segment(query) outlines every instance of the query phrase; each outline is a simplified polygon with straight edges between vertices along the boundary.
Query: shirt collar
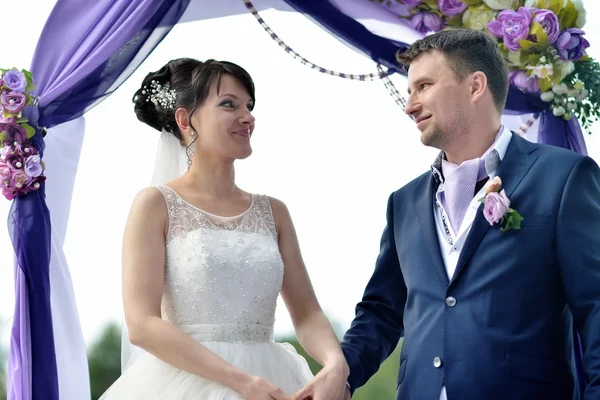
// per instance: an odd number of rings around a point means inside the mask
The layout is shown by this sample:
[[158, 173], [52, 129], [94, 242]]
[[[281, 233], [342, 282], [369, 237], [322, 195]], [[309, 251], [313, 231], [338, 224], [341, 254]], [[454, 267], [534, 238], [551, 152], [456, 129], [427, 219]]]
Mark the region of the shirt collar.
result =
[[[494, 148], [498, 153], [501, 162], [502, 161], [506, 153], [510, 141], [512, 137], [511, 131], [502, 124], [492, 145], [480, 158], [485, 158]], [[432, 174], [438, 184], [444, 182], [444, 177], [442, 171], [442, 161], [445, 160], [445, 153], [441, 150], [431, 167]], [[495, 170], [490, 173], [492, 178], [495, 174]]]

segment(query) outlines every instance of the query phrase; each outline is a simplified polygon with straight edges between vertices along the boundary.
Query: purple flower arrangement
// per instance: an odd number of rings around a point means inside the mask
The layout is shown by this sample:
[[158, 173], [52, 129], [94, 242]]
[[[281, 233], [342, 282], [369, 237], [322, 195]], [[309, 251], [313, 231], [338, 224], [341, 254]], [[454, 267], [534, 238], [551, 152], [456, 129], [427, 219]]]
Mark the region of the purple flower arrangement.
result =
[[21, 116], [22, 110], [26, 107], [36, 102], [36, 98], [29, 93], [34, 89], [32, 76], [28, 71], [14, 68], [7, 70], [0, 69], [0, 187], [2, 194], [10, 201], [17, 196], [37, 190], [45, 179], [43, 173], [45, 168], [39, 153], [36, 148], [32, 146], [30, 139], [35, 133], [34, 128], [29, 125], [27, 119]]
[[509, 67], [509, 78], [511, 85], [525, 92], [538, 96], [549, 105], [554, 115], [569, 120], [575, 115], [580, 118], [585, 129], [589, 130], [592, 122], [600, 117], [600, 64], [587, 55], [586, 50], [590, 45], [582, 28], [585, 24], [586, 14], [582, 0], [368, 0], [378, 3], [396, 13], [414, 29], [425, 34], [439, 31], [451, 27], [467, 28], [487, 31], [497, 38], [501, 49]]

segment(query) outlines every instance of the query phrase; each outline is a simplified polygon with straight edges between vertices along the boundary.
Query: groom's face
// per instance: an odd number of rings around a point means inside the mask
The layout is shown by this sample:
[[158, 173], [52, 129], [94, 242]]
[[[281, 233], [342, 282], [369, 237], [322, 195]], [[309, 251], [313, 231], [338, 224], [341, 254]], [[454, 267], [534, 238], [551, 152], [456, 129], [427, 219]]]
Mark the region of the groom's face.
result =
[[408, 90], [409, 96], [405, 112], [417, 123], [417, 127], [421, 132], [421, 140], [423, 144], [437, 148], [444, 151], [453, 139], [460, 134], [461, 120], [464, 124], [464, 85], [458, 81], [454, 72], [449, 66], [449, 62], [440, 51], [429, 51], [418, 56], [410, 65], [408, 76]]

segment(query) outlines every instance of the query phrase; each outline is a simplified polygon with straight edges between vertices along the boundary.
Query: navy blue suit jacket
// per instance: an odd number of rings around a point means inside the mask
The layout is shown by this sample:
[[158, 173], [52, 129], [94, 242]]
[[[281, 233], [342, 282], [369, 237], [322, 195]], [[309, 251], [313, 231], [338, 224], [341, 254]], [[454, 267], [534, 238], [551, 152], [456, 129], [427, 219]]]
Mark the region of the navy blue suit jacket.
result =
[[[512, 206], [524, 217], [521, 229], [502, 232], [499, 225], [489, 226], [480, 208], [459, 258], [454, 276], [449, 281], [441, 254], [433, 213], [433, 204], [437, 183], [429, 171], [391, 195], [388, 202], [387, 222], [374, 272], [356, 309], [356, 316], [341, 344], [350, 369], [349, 382], [352, 392], [370, 378], [403, 338], [396, 400], [438, 400], [442, 385], [446, 386], [449, 400], [572, 400], [580, 397], [576, 382], [572, 338], [573, 321], [580, 334], [584, 351], [583, 370], [588, 383], [583, 399], [600, 400], [600, 171], [593, 159], [559, 148], [531, 143], [514, 134], [497, 172]], [[457, 303], [445, 302], [450, 295]]]

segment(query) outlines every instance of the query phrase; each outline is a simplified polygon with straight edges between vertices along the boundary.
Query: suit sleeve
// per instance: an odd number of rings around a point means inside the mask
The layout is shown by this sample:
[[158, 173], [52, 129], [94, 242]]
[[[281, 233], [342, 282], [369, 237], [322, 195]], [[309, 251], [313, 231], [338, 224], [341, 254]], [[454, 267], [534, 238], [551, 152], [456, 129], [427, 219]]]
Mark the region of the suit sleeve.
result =
[[350, 328], [346, 333], [341, 345], [350, 369], [348, 383], [352, 392], [366, 383], [371, 376], [379, 369], [380, 365], [393, 351], [404, 333], [403, 316], [407, 295], [407, 291], [400, 267], [395, 244], [393, 224], [393, 194], [388, 201], [386, 226], [382, 235], [379, 255], [377, 259], [374, 272], [366, 287], [362, 300], [356, 307], [356, 314]]
[[584, 353], [583, 362], [583, 371], [588, 383], [584, 396], [584, 400], [600, 399], [600, 168], [590, 157], [584, 157], [574, 167], [566, 183], [559, 208], [557, 223], [555, 249], [567, 298], [574, 320], [575, 325], [580, 335]]

